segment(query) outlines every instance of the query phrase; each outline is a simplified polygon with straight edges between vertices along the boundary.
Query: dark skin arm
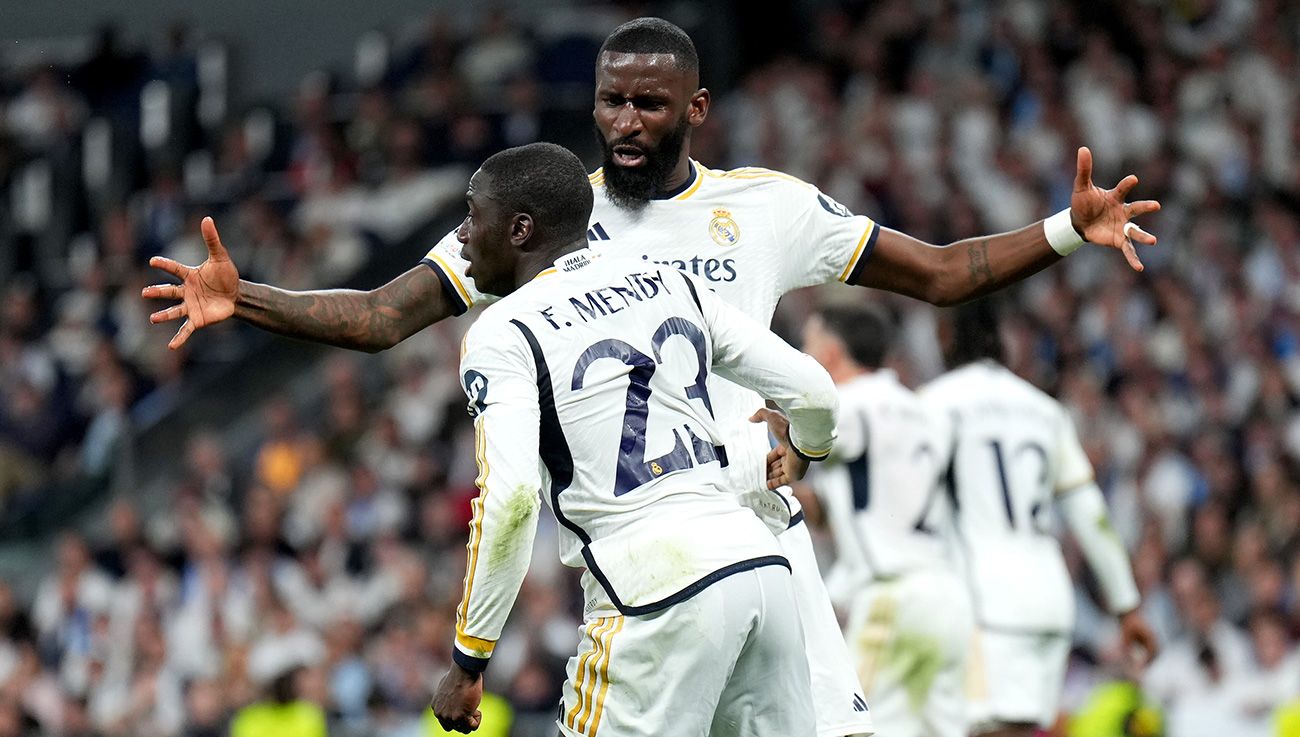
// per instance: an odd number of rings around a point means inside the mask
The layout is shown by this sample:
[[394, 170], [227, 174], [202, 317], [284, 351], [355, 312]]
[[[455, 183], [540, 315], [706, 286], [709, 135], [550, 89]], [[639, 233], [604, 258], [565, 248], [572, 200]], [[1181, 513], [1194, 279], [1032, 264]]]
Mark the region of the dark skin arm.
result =
[[806, 524], [815, 529], [826, 529], [827, 525], [825, 509], [815, 491], [805, 482], [796, 482], [790, 485], [794, 495], [799, 502], [804, 512]]
[[[1050, 247], [1041, 222], [1007, 233], [963, 240], [944, 246], [932, 245], [891, 229], [881, 229], [870, 264], [860, 275], [856, 284], [891, 291], [944, 307], [978, 298], [1025, 278], [1059, 261], [1062, 257]], [[1139, 181], [1130, 174], [1113, 189], [1105, 190], [1092, 184], [1092, 158], [1088, 148], [1079, 149], [1076, 176], [1071, 201], [1071, 219], [1076, 232], [1092, 244], [1120, 249], [1133, 270], [1144, 270], [1133, 244], [1155, 245], [1156, 238], [1135, 225], [1125, 228], [1132, 218], [1160, 210], [1158, 201], [1125, 202], [1127, 196]]]
[[364, 291], [339, 289], [297, 292], [242, 280], [221, 241], [212, 218], [204, 218], [201, 229], [210, 257], [196, 268], [162, 257], [153, 257], [149, 264], [179, 278], [182, 283], [154, 285], [142, 289], [142, 297], [181, 300], [180, 304], [153, 313], [149, 319], [154, 323], [186, 318], [168, 346], [176, 350], [198, 329], [234, 316], [260, 328], [286, 336], [357, 350], [375, 352], [389, 348], [425, 327], [453, 314], [452, 305], [435, 273], [425, 265], [416, 266], [380, 288]]

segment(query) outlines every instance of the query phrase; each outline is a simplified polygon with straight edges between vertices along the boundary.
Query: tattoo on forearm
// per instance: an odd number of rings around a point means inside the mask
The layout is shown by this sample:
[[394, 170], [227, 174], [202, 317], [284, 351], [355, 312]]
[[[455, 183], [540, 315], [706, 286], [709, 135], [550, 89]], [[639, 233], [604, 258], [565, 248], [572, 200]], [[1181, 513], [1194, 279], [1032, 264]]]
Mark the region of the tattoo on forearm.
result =
[[969, 260], [968, 267], [972, 284], [978, 286], [992, 281], [994, 277], [988, 258], [988, 238], [972, 244], [967, 250]]
[[[296, 293], [267, 288], [259, 292], [250, 302], [250, 309], [243, 317], [259, 327], [284, 335], [352, 349], [377, 350], [394, 344], [404, 337], [403, 314], [390, 304], [375, 304], [365, 293], [342, 290]], [[407, 289], [407, 285], [394, 285], [400, 289]]]
[[391, 327], [391, 313], [385, 309], [377, 309], [368, 304], [362, 295], [340, 294], [336, 293], [331, 295], [306, 295], [300, 304], [292, 306], [285, 305], [283, 327], [288, 329], [297, 328], [305, 333], [307, 337], [339, 345], [362, 347], [378, 343], [394, 342], [388, 334]]

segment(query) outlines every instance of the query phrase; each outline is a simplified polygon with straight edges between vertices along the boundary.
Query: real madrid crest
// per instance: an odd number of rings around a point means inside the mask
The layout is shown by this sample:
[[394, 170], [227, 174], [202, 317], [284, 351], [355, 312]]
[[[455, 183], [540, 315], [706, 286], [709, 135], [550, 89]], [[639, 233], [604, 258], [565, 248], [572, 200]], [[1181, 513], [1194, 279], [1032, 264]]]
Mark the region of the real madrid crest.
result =
[[713, 217], [709, 224], [709, 233], [713, 240], [720, 246], [733, 246], [738, 243], [740, 236], [740, 228], [727, 209], [713, 209]]

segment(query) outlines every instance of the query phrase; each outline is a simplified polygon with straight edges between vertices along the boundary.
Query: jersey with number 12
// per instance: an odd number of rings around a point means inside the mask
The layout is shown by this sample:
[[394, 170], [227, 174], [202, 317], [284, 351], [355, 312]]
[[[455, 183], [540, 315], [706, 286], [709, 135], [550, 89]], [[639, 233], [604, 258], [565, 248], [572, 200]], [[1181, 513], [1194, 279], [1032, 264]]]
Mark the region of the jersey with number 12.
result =
[[1074, 601], [1069, 573], [1055, 531], [1054, 505], [1059, 497], [1093, 482], [1093, 470], [1066, 410], [1055, 400], [994, 361], [978, 361], [952, 371], [921, 388], [918, 395], [938, 416], [950, 418], [954, 427], [955, 449], [950, 474], [961, 553], [966, 560], [978, 624], [1008, 631], [1069, 633], [1074, 622]]

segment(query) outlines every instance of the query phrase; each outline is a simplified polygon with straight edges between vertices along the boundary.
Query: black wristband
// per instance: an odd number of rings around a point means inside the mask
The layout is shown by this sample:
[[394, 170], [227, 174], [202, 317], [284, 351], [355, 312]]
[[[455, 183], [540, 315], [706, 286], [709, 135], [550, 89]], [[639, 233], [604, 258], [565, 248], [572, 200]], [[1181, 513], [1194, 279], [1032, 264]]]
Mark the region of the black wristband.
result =
[[489, 658], [479, 658], [468, 655], [456, 648], [453, 648], [453, 654], [452, 658], [454, 663], [463, 669], [469, 672], [479, 674], [483, 673], [486, 669], [489, 662]]

